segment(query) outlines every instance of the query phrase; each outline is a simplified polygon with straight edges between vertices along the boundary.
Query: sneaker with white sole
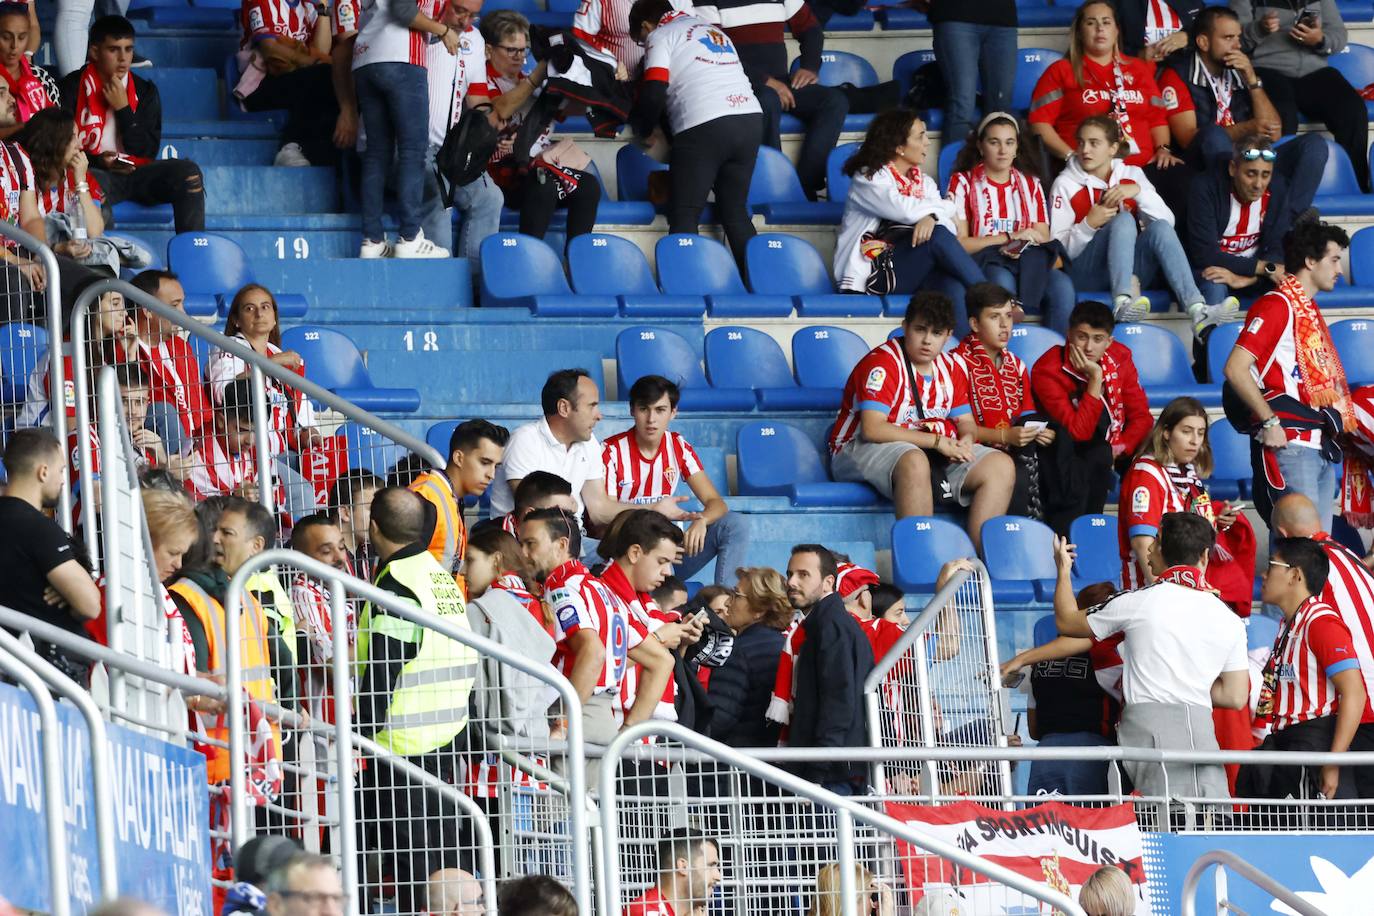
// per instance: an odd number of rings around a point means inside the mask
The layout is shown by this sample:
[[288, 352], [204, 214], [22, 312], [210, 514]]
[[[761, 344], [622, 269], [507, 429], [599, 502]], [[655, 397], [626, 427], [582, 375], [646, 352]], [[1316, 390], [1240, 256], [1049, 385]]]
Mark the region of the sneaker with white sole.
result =
[[418, 230], [416, 236], [409, 240], [399, 238], [394, 247], [393, 257], [400, 259], [434, 259], [451, 257], [448, 249], [436, 245], [424, 237], [423, 230]]
[[274, 158], [274, 166], [283, 167], [308, 167], [312, 164], [305, 156], [299, 144], [294, 142], [283, 144]]
[[384, 238], [379, 241], [375, 241], [364, 239], [361, 246], [359, 257], [363, 259], [379, 259], [392, 257], [394, 253], [393, 246]]
[[1116, 322], [1121, 323], [1139, 322], [1150, 314], [1151, 306], [1149, 299], [1143, 296], [1118, 295], [1115, 300], [1114, 307], [1114, 315]]
[[1234, 296], [1229, 296], [1216, 305], [1210, 305], [1200, 304], [1190, 307], [1188, 311], [1193, 321], [1193, 329], [1195, 336], [1200, 336], [1210, 327], [1236, 320], [1240, 318], [1240, 304], [1238, 298]]

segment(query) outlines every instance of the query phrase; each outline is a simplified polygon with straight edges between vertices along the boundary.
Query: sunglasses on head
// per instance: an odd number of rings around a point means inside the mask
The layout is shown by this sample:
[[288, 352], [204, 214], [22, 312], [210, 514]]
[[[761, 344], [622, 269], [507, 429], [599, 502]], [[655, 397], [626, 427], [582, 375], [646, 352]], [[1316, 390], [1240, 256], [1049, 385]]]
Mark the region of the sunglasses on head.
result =
[[1240, 158], [1245, 161], [1250, 162], [1260, 159], [1266, 162], [1273, 163], [1276, 159], [1276, 152], [1271, 149], [1248, 148], [1240, 152]]

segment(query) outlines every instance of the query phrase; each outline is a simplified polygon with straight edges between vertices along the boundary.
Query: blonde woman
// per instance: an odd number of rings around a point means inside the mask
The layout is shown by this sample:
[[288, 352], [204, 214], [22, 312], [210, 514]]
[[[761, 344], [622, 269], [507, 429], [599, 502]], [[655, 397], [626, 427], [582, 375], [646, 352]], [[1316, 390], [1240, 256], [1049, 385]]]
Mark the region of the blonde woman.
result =
[[[894, 897], [890, 888], [878, 881], [867, 867], [855, 863], [854, 886], [857, 894], [855, 912], [861, 914], [876, 914], [880, 916], [894, 916], [896, 910]], [[843, 911], [841, 893], [841, 866], [837, 863], [828, 863], [820, 868], [817, 875], [816, 895], [807, 916], [839, 916]]]
[[1131, 916], [1135, 913], [1137, 894], [1131, 881], [1124, 871], [1114, 866], [1103, 866], [1093, 873], [1080, 889], [1078, 902], [1088, 916]]
[[161, 589], [162, 605], [168, 624], [169, 655], [173, 670], [193, 676], [197, 674], [195, 646], [180, 611], [165, 586], [177, 578], [185, 556], [200, 539], [201, 527], [190, 499], [182, 493], [158, 488], [143, 489], [141, 496], [152, 549], [151, 561], [155, 568]]
[[771, 747], [777, 744], [778, 726], [765, 718], [775, 682], [786, 630], [793, 618], [793, 609], [787, 597], [785, 581], [779, 572], [770, 568], [753, 567], [736, 569], [737, 585], [721, 616], [736, 634], [733, 650], [724, 665], [712, 671], [707, 693], [715, 709], [708, 730], [709, 736], [734, 747]]

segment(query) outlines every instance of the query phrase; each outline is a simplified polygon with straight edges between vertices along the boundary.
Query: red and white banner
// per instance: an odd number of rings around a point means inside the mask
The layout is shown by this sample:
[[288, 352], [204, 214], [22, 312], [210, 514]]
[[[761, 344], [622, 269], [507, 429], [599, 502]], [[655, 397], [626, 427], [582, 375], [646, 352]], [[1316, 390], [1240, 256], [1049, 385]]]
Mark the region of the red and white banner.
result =
[[[1151, 915], [1140, 833], [1131, 803], [1104, 808], [1083, 808], [1059, 802], [1050, 802], [1021, 810], [1004, 811], [969, 802], [927, 806], [887, 802], [886, 814], [927, 834], [1044, 884], [1076, 899], [1079, 888], [1097, 869], [1107, 864], [1121, 868], [1138, 888], [1137, 916]], [[908, 888], [950, 888], [966, 899], [972, 912], [1003, 912], [979, 904], [1004, 905], [1008, 895], [1003, 887], [948, 861], [926, 853], [899, 839], [896, 843]]]

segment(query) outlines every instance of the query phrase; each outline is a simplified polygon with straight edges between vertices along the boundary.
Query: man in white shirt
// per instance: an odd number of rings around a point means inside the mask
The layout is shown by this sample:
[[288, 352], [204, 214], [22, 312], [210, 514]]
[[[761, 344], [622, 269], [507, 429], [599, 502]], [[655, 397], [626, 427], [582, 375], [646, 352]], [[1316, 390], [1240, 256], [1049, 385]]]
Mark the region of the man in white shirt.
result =
[[459, 52], [451, 55], [440, 42], [427, 45], [427, 69], [429, 93], [429, 142], [425, 162], [425, 179], [421, 221], [422, 231], [434, 244], [468, 260], [475, 280], [480, 269], [479, 246], [484, 237], [498, 232], [503, 195], [485, 172], [475, 181], [452, 190], [452, 204], [462, 215], [457, 249], [453, 244], [452, 214], [445, 207], [434, 169], [435, 160], [450, 127], [457, 124], [465, 106], [474, 107], [487, 102], [485, 44], [481, 32], [472, 25], [481, 10], [483, 0], [451, 0], [442, 21], [459, 34]]
[[679, 505], [687, 496], [666, 496], [647, 506], [620, 502], [607, 494], [601, 445], [593, 434], [594, 426], [603, 418], [599, 409], [599, 389], [586, 370], [575, 368], [556, 371], [549, 376], [541, 392], [541, 402], [544, 418], [515, 430], [507, 444], [502, 464], [490, 489], [492, 517], [509, 513], [514, 507], [514, 491], [524, 477], [534, 471], [548, 471], [570, 482], [579, 520], [584, 516], [594, 526], [604, 526], [624, 509], [651, 508], [674, 521], [695, 520], [698, 514], [684, 512]]
[[[1153, 585], [1119, 594], [1086, 612], [1077, 608], [1071, 576], [1075, 547], [1056, 537], [1055, 550], [1058, 575], [1054, 600], [1056, 623], [1061, 635], [1104, 640], [1121, 635], [1124, 710], [1117, 734], [1122, 747], [1218, 751], [1211, 708], [1242, 709], [1249, 703], [1249, 671], [1245, 627], [1204, 580], [1209, 552], [1215, 543], [1215, 531], [1209, 521], [1193, 513], [1166, 513], [1150, 555], [1156, 578]], [[1137, 790], [1148, 797], [1230, 797], [1222, 765], [1127, 763], [1125, 767]]]

